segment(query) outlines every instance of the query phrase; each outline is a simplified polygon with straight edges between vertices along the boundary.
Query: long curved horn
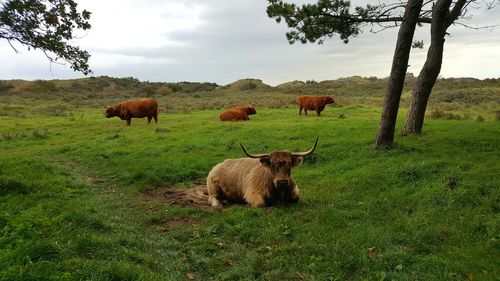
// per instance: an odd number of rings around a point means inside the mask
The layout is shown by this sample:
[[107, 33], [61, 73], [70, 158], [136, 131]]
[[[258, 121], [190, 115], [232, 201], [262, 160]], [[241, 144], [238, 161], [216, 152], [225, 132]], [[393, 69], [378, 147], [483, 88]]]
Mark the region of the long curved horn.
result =
[[314, 145], [309, 151], [303, 152], [297, 152], [299, 153], [292, 152], [293, 157], [294, 156], [298, 156], [303, 157], [307, 156], [311, 154], [315, 151], [319, 138], [319, 136], [318, 136]]
[[252, 154], [248, 153], [246, 149], [245, 149], [241, 143], [240, 144], [240, 145], [246, 155], [251, 158], [264, 158], [269, 156], [269, 154]]

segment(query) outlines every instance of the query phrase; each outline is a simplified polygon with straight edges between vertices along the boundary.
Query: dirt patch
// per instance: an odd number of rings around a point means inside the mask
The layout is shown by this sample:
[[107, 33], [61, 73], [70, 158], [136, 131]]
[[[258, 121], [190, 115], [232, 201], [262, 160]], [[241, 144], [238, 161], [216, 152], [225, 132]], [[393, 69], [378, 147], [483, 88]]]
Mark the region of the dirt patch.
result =
[[178, 218], [173, 218], [155, 223], [158, 227], [160, 231], [167, 231], [171, 229], [173, 227], [195, 227], [199, 225], [200, 223], [199, 221], [193, 218], [185, 217], [176, 217]]
[[[181, 189], [173, 187], [158, 188], [156, 189], [147, 191], [143, 193], [146, 200], [153, 198], [162, 202], [170, 205], [189, 206], [201, 208], [206, 209], [212, 209], [211, 205], [208, 202], [208, 194], [206, 184], [198, 183], [194, 183], [190, 188]], [[223, 201], [223, 208], [229, 207], [235, 204], [234, 202]]]
[[184, 189], [180, 189], [172, 187], [166, 188], [159, 188], [152, 190], [148, 191], [144, 193], [145, 197], [154, 198], [164, 203], [168, 204], [184, 206], [193, 206], [203, 208], [212, 208], [208, 202], [208, 195], [207, 188], [205, 184], [193, 184], [192, 187]]

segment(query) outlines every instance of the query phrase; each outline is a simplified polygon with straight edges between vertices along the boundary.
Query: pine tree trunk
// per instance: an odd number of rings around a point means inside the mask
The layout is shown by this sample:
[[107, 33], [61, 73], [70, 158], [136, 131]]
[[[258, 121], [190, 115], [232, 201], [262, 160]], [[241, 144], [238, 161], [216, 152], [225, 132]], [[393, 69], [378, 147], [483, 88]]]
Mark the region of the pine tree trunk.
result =
[[379, 128], [374, 146], [376, 149], [390, 146], [394, 140], [394, 134], [396, 122], [400, 99], [402, 92], [410, 54], [411, 46], [416, 25], [422, 6], [423, 0], [409, 0], [407, 4], [401, 25], [398, 34], [389, 81]]
[[426, 61], [419, 75], [416, 83], [413, 89], [406, 121], [404, 128], [404, 134], [417, 135], [421, 134], [427, 105], [433, 87], [440, 72], [442, 63], [446, 31], [450, 21], [447, 17], [452, 0], [439, 0], [433, 8], [431, 27], [431, 44], [428, 50]]
[[427, 60], [418, 77], [416, 84], [413, 89], [406, 121], [404, 128], [404, 134], [408, 134], [417, 135], [421, 134], [427, 105], [432, 89], [440, 72], [444, 40], [443, 38], [441, 45], [434, 48], [430, 47], [428, 51], [428, 55]]

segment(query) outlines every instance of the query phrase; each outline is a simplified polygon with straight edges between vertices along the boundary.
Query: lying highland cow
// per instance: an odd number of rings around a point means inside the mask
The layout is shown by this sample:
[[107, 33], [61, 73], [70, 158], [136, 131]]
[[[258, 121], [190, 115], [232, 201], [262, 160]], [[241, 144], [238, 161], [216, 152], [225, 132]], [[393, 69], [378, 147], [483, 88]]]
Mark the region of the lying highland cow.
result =
[[243, 107], [237, 107], [231, 108], [225, 111], [219, 115], [220, 120], [223, 121], [245, 121], [249, 120], [249, 115], [253, 115], [256, 114], [256, 111], [252, 104], [251, 106]]
[[107, 107], [105, 114], [107, 118], [118, 116], [121, 120], [127, 120], [127, 126], [130, 126], [131, 122], [131, 118], [141, 118], [148, 117], [148, 124], [150, 124], [152, 118], [154, 118], [156, 124], [158, 121], [158, 102], [154, 99], [141, 99], [139, 100], [134, 100], [124, 101], [112, 106]]
[[317, 138], [314, 146], [307, 152], [272, 151], [271, 153], [263, 154], [251, 154], [240, 144], [244, 152], [250, 158], [229, 159], [214, 166], [209, 173], [207, 178], [208, 200], [212, 207], [221, 207], [221, 201], [225, 200], [236, 202], [248, 203], [253, 207], [258, 207], [269, 206], [276, 202], [289, 203], [296, 203], [299, 199], [299, 191], [298, 187], [291, 176], [291, 171], [292, 167], [300, 164], [303, 158], [313, 153], [319, 140]]

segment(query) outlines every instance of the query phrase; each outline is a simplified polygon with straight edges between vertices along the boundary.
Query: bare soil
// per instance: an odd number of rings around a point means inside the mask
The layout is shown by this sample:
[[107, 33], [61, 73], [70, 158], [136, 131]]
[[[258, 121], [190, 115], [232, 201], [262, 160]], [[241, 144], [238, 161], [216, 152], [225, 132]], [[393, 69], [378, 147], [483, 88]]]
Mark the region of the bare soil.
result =
[[158, 200], [161, 202], [172, 205], [188, 206], [192, 206], [202, 208], [211, 208], [211, 206], [208, 202], [208, 195], [207, 188], [205, 184], [193, 184], [190, 188], [182, 189], [177, 188], [173, 187], [165, 187], [147, 191], [144, 194], [146, 198], [153, 198]]
[[196, 219], [188, 217], [177, 217], [166, 220], [163, 220], [156, 223], [155, 223], [159, 228], [160, 231], [167, 231], [171, 229], [173, 227], [197, 227], [200, 223], [200, 221]]

